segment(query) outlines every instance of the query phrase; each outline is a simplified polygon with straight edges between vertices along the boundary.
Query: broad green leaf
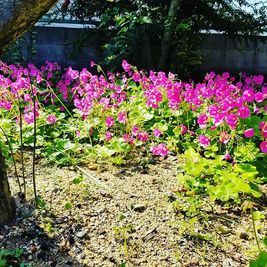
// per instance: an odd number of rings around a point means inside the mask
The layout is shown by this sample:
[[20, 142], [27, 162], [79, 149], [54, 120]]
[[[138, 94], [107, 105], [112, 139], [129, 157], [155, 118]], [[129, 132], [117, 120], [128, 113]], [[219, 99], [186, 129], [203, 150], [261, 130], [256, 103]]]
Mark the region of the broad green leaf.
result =
[[254, 220], [260, 220], [265, 218], [265, 216], [262, 212], [258, 211], [255, 211], [252, 213]]

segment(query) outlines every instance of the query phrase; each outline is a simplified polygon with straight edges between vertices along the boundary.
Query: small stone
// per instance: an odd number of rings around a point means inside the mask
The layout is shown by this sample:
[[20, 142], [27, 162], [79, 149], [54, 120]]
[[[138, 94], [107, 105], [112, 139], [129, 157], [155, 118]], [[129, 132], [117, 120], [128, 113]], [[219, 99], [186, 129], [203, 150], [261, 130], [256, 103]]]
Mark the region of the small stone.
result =
[[37, 259], [40, 260], [45, 260], [46, 256], [46, 252], [44, 251], [40, 251], [37, 255]]
[[81, 238], [85, 237], [87, 235], [87, 231], [78, 231], [80, 232], [76, 232], [75, 235], [76, 237]]
[[137, 212], [144, 212], [146, 208], [146, 205], [142, 204], [137, 204], [133, 206], [133, 210]]
[[244, 232], [240, 234], [240, 238], [245, 240], [249, 240], [249, 235], [246, 233]]
[[81, 259], [85, 259], [85, 255], [86, 254], [82, 253], [77, 256]]
[[95, 211], [96, 213], [101, 214], [105, 212], [107, 210], [105, 209], [107, 208], [103, 207], [101, 208], [100, 208]]
[[69, 240], [69, 244], [72, 245], [75, 243], [74, 237], [72, 236], [70, 236], [68, 242]]
[[40, 249], [43, 250], [48, 250], [49, 248], [49, 247], [48, 243], [43, 240], [39, 240]]
[[146, 242], [153, 238], [157, 233], [157, 227], [155, 227], [146, 232], [144, 236], [142, 238], [143, 241]]

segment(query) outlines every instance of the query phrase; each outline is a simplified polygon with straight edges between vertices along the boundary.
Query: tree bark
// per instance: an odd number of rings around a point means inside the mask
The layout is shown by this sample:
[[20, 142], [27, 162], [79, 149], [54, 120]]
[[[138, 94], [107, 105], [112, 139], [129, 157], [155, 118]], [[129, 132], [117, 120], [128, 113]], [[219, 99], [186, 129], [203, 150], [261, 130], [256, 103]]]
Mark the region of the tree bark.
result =
[[58, 0], [0, 0], [0, 53], [3, 48], [9, 44], [37, 22], [40, 17], [46, 13]]
[[170, 43], [172, 35], [172, 28], [173, 22], [175, 18], [175, 15], [180, 4], [181, 4], [181, 0], [172, 0], [170, 6], [168, 14], [168, 20], [163, 37], [161, 45], [161, 55], [158, 66], [159, 70], [166, 70], [166, 67], [169, 53]]
[[10, 223], [13, 219], [15, 215], [15, 207], [13, 199], [11, 195], [10, 189], [9, 187], [4, 158], [2, 155], [1, 149], [0, 151], [0, 226], [6, 224]]

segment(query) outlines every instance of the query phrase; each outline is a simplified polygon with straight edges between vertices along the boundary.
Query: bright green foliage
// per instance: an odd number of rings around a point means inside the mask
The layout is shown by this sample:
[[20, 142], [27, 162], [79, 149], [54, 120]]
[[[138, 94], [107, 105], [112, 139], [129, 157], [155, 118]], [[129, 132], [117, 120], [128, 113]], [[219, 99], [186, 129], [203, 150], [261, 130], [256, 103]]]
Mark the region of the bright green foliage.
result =
[[182, 163], [181, 167], [183, 172], [178, 175], [178, 183], [183, 185], [190, 191], [197, 193], [208, 194], [213, 201], [216, 200], [226, 201], [233, 200], [238, 203], [240, 202], [240, 195], [251, 195], [257, 198], [261, 197], [262, 195], [257, 185], [261, 180], [257, 178], [258, 172], [256, 167], [248, 163], [242, 163], [232, 164], [224, 161], [222, 156], [216, 156], [212, 159], [210, 159], [203, 157], [197, 152], [193, 148], [189, 148], [181, 158]]
[[[250, 267], [267, 267], [267, 252], [263, 250], [261, 251], [260, 251], [258, 256], [257, 259], [253, 260], [250, 261]], [[263, 241], [263, 243], [266, 249], [267, 249], [267, 237], [265, 237]]]
[[0, 267], [10, 267], [14, 266], [25, 267], [27, 266], [29, 267], [32, 265], [27, 265], [24, 263], [20, 261], [21, 257], [23, 254], [23, 249], [19, 248], [15, 248], [17, 249], [11, 250], [4, 249], [0, 250]]

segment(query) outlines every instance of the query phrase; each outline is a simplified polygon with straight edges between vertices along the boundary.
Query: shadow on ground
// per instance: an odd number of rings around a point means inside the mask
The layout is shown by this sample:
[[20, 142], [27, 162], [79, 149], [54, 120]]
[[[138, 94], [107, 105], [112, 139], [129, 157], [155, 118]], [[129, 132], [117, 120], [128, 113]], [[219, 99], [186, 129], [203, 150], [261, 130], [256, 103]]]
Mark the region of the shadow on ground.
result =
[[[27, 266], [36, 266], [41, 267], [52, 266], [50, 267], [70, 266], [79, 267], [84, 265], [79, 263], [68, 254], [70, 247], [75, 246], [77, 237], [75, 236], [71, 227], [68, 222], [68, 218], [57, 219], [55, 215], [42, 209], [35, 209], [34, 205], [29, 202], [22, 201], [18, 196], [15, 196], [16, 208], [16, 217], [13, 223], [0, 228], [0, 267], [1, 265], [1, 252], [6, 251], [7, 256], [2, 256], [2, 259], [6, 259], [6, 265], [2, 266], [11, 266], [16, 267], [23, 263]], [[55, 224], [64, 224], [60, 232], [54, 231]], [[17, 249], [21, 249], [22, 254], [18, 253], [18, 255], [12, 254]], [[81, 256], [77, 250], [77, 257]]]

